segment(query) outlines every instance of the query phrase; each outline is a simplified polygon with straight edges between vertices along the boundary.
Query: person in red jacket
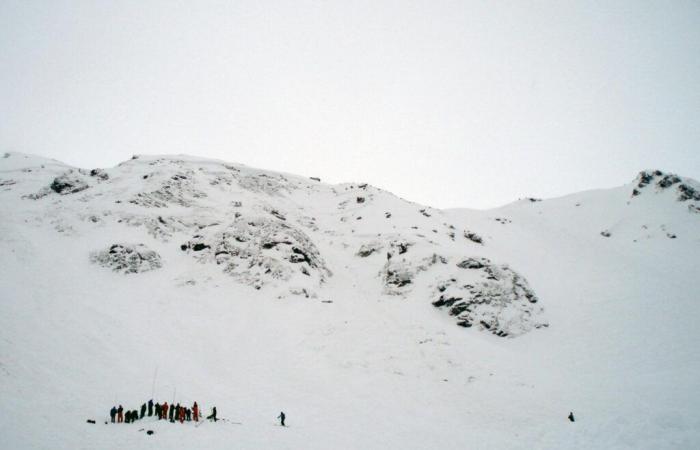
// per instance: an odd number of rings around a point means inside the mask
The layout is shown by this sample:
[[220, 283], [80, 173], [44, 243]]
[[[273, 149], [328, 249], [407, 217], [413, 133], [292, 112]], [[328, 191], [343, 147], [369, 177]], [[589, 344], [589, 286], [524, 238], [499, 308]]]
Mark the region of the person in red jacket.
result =
[[194, 420], [197, 421], [198, 421], [199, 415], [199, 409], [196, 401], [195, 401], [192, 409], [193, 413]]
[[123, 409], [122, 405], [119, 405], [119, 407], [117, 410], [117, 423], [122, 423], [124, 418], [123, 417]]
[[168, 410], [169, 408], [167, 402], [164, 402], [164, 403], [161, 408], [162, 415], [167, 421], [168, 414]]
[[180, 423], [184, 423], [185, 419], [185, 409], [184, 407], [180, 407], [178, 413]]

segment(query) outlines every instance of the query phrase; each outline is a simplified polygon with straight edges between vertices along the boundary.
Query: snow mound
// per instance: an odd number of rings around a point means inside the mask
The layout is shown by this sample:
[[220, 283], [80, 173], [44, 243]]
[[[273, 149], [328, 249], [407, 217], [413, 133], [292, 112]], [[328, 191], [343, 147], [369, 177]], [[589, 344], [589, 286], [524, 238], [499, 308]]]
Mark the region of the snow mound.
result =
[[125, 274], [140, 273], [157, 269], [162, 267], [162, 263], [160, 255], [143, 244], [113, 244], [107, 250], [91, 253], [91, 261], [102, 266]]

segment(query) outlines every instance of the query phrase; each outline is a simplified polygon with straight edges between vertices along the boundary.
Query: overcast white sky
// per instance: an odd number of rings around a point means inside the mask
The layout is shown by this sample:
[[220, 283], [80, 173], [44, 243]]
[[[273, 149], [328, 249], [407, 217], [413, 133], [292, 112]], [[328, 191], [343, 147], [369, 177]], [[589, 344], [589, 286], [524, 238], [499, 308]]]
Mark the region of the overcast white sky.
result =
[[494, 207], [525, 196], [550, 197], [585, 189], [614, 186], [629, 182], [641, 168], [660, 168], [700, 179], [700, 2], [596, 1], [261, 1], [0, 1], [0, 150], [40, 154], [87, 168], [112, 166], [136, 153], [184, 153], [218, 158], [264, 168], [320, 177], [329, 182], [366, 181], [411, 200], [439, 207]]

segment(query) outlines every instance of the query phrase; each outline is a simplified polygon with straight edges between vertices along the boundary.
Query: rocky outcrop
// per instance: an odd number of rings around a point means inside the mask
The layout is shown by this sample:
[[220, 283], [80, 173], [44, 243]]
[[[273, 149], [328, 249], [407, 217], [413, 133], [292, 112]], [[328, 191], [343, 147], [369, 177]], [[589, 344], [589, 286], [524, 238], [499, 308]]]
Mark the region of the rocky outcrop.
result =
[[121, 243], [111, 245], [108, 249], [92, 253], [91, 258], [92, 262], [121, 273], [128, 274], [140, 273], [157, 269], [163, 266], [160, 255], [143, 244], [127, 244]]
[[312, 241], [305, 233], [286, 222], [262, 216], [254, 218], [239, 217], [227, 226], [217, 225], [206, 228], [181, 245], [181, 250], [188, 252], [202, 263], [214, 263], [222, 267], [224, 272], [241, 282], [259, 289], [275, 281], [296, 282], [303, 285], [316, 286], [324, 282], [331, 274], [317, 248]]
[[473, 242], [479, 244], [483, 244], [483, 238], [479, 235], [475, 233], [465, 229], [464, 233], [464, 237]]
[[677, 200], [681, 202], [690, 201], [700, 201], [700, 187], [691, 180], [684, 179], [672, 173], [665, 173], [659, 170], [645, 171], [640, 172], [635, 181], [635, 186], [632, 192], [632, 198], [641, 194], [643, 189], [652, 184], [656, 186], [657, 191], [664, 191], [674, 186], [677, 194]]
[[164, 208], [172, 204], [187, 207], [193, 206], [193, 200], [206, 197], [206, 194], [195, 187], [194, 171], [189, 170], [184, 172], [176, 173], [162, 183], [158, 189], [148, 192], [137, 193], [134, 197], [129, 200], [129, 203], [145, 207]]
[[82, 178], [79, 174], [73, 171], [68, 171], [54, 179], [50, 186], [51, 190], [59, 194], [64, 195], [76, 193], [89, 188], [89, 186]]
[[544, 310], [537, 305], [538, 298], [525, 279], [507, 265], [496, 265], [486, 258], [473, 258], [462, 259], [456, 266], [465, 272], [456, 274], [439, 282], [435, 290], [435, 298], [432, 303], [435, 307], [446, 309], [457, 321], [457, 325], [468, 328], [474, 326], [501, 337], [521, 335], [534, 328], [547, 327], [547, 323], [539, 317]]

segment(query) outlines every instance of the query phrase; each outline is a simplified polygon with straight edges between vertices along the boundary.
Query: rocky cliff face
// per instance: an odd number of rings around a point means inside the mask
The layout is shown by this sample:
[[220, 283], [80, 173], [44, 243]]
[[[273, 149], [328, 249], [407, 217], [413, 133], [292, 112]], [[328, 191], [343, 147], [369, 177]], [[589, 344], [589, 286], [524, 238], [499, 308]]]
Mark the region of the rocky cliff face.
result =
[[103, 241], [84, 256], [97, 266], [132, 275], [166, 267], [176, 272], [173, 283], [213, 283], [222, 276], [257, 290], [267, 291], [272, 299], [298, 295], [306, 298], [333, 297], [326, 283], [338, 272], [358, 272], [371, 267], [368, 283], [376, 288], [370, 295], [402, 298], [421, 291], [424, 302], [443, 308], [460, 326], [472, 327], [501, 336], [516, 336], [546, 324], [544, 310], [525, 278], [506, 266], [487, 263], [478, 269], [463, 266], [474, 249], [488, 247], [478, 232], [449, 222], [441, 211], [410, 203], [366, 184], [327, 185], [321, 180], [258, 170], [239, 165], [184, 156], [162, 157], [137, 156], [111, 169], [84, 170], [21, 154], [7, 154], [4, 161], [16, 169], [4, 171], [2, 187], [23, 199], [31, 223], [50, 223], [55, 233], [76, 238], [101, 230], [98, 241]]

